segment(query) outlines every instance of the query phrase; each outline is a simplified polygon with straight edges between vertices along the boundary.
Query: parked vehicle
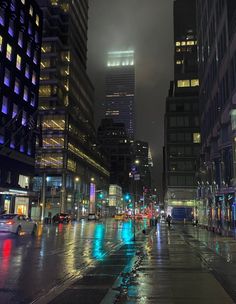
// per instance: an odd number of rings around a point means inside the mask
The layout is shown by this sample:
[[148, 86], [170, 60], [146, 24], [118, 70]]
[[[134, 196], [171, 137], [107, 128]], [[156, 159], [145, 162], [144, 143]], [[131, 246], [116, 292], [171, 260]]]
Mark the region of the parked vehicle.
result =
[[67, 213], [56, 213], [58, 214], [54, 215], [52, 219], [53, 223], [69, 223], [71, 220], [71, 216]]
[[0, 215], [0, 232], [13, 233], [19, 235], [22, 233], [28, 233], [35, 234], [37, 230], [37, 223], [23, 215], [13, 214], [2, 214], [4, 215]]

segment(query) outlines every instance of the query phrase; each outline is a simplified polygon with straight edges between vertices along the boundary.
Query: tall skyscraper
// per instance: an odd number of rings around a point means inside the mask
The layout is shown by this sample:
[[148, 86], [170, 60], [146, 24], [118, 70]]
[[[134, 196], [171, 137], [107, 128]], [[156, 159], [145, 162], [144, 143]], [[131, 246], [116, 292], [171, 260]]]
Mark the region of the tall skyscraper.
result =
[[165, 162], [165, 179], [164, 186], [165, 200], [168, 212], [172, 212], [172, 215], [176, 220], [191, 217], [192, 212], [195, 212], [196, 184], [197, 186], [196, 175], [196, 171], [199, 165], [200, 139], [199, 114], [199, 105], [198, 92], [199, 86], [197, 56], [196, 21], [196, 0], [176, 0], [174, 3], [174, 34], [175, 54], [174, 52], [175, 66], [174, 80], [171, 84], [168, 96], [166, 100], [165, 129], [165, 154], [164, 158]]
[[36, 114], [38, 103], [39, 76], [40, 64], [40, 57], [42, 26], [42, 17], [41, 12], [37, 4], [34, 0], [18, 0], [6, 1], [2, 0], [0, 3], [0, 108], [0, 211], [5, 210], [9, 212], [21, 213], [28, 215], [33, 196], [31, 184], [31, 179], [34, 174], [35, 140]]
[[40, 86], [39, 93], [39, 125], [42, 129], [42, 142], [38, 144], [36, 164], [38, 175], [35, 184], [43, 183], [42, 200], [46, 207], [46, 212], [55, 213], [61, 211], [66, 211], [70, 212], [77, 208], [83, 213], [89, 211], [89, 203], [93, 200], [94, 204], [95, 186], [101, 190], [106, 185], [109, 175], [106, 165], [95, 145], [96, 137], [93, 118], [93, 109], [94, 105], [93, 94], [93, 87], [86, 73], [87, 43], [88, 0], [75, 1], [61, 0], [38, 0], [44, 16]]
[[218, 229], [223, 228], [235, 227], [235, 208], [233, 205], [235, 201], [236, 173], [236, 145], [236, 47], [236, 1], [232, 0], [210, 1], [206, 2], [197, 0], [198, 36], [198, 46], [200, 89], [201, 136], [202, 137], [201, 158], [200, 182], [198, 194], [205, 214], [210, 215], [201, 217], [204, 224]]
[[131, 51], [116, 51], [108, 53], [107, 67], [106, 80], [106, 94], [105, 113], [105, 117], [113, 119], [114, 122], [119, 123], [124, 123], [126, 128], [127, 133], [130, 139], [134, 139], [135, 127], [135, 115], [134, 111], [135, 93], [135, 70], [134, 51], [130, 50]]

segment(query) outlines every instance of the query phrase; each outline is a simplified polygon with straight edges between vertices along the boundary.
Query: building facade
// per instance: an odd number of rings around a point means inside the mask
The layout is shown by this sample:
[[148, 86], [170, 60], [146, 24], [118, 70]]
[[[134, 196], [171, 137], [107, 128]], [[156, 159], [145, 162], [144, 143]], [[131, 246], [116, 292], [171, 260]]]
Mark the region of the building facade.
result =
[[201, 136], [202, 140], [201, 153], [201, 169], [199, 173], [199, 180], [198, 195], [201, 212], [201, 220], [203, 224], [214, 229], [218, 229], [234, 227], [236, 218], [234, 200], [235, 202], [235, 173], [236, 111], [236, 35], [236, 2], [233, 0], [203, 1], [197, 0], [198, 46], [200, 89]]
[[168, 213], [172, 213], [173, 218], [177, 220], [182, 220], [185, 218], [190, 220], [196, 211], [196, 190], [197, 184], [196, 175], [199, 165], [199, 161], [200, 143], [199, 106], [198, 92], [199, 88], [197, 54], [196, 21], [196, 0], [176, 0], [174, 3], [174, 42], [175, 46], [174, 59], [174, 81], [172, 81], [170, 86], [169, 95], [166, 100], [165, 127], [165, 151], [164, 159], [165, 163], [164, 182], [165, 187], [164, 191], [166, 208]]
[[88, 1], [46, 0], [38, 1], [43, 13], [44, 17], [40, 82], [39, 97], [39, 115], [38, 124], [41, 129], [42, 137], [38, 144], [37, 150], [36, 165], [38, 175], [35, 179], [35, 187], [41, 191], [41, 199], [43, 210], [43, 216], [52, 215], [58, 212], [70, 212], [76, 216], [83, 215], [94, 209], [95, 202], [91, 198], [94, 191], [108, 187], [109, 174], [106, 162], [101, 153], [97, 150], [93, 114], [94, 101], [93, 94], [94, 89], [86, 73], [87, 45]]
[[123, 192], [129, 192], [130, 183], [129, 174], [131, 167], [131, 158], [132, 160], [131, 152], [131, 148], [130, 141], [127, 135], [125, 125], [121, 123], [116, 123], [111, 119], [103, 119], [98, 129], [97, 138], [98, 144], [103, 152], [107, 156], [110, 166], [110, 184], [114, 184], [120, 186]]
[[106, 91], [105, 114], [105, 118], [111, 118], [116, 123], [121, 123], [125, 124], [126, 131], [130, 139], [134, 139], [135, 127], [135, 108], [134, 110], [135, 102], [135, 74], [134, 55], [134, 51], [117, 51], [113, 52], [109, 52], [108, 55], [107, 67], [106, 80]]
[[36, 136], [35, 132], [36, 126], [36, 115], [38, 104], [38, 98], [42, 24], [42, 15], [37, 3], [33, 0], [2, 0], [0, 3], [0, 211], [12, 212], [29, 215], [30, 211], [35, 195], [32, 191], [32, 180], [34, 173], [35, 144]]

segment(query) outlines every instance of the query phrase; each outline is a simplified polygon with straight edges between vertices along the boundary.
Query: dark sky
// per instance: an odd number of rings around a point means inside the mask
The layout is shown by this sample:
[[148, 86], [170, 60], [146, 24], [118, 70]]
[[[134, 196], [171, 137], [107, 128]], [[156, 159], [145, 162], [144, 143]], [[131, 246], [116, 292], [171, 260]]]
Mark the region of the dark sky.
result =
[[165, 100], [168, 93], [169, 83], [173, 76], [173, 0], [90, 0], [88, 43], [88, 71], [95, 88], [96, 112], [96, 124], [101, 120], [101, 105], [104, 100], [104, 89], [105, 75], [106, 53], [111, 50], [118, 50], [135, 49], [136, 86], [136, 139], [149, 142], [154, 160], [154, 178], [158, 188], [161, 186], [162, 162], [162, 149], [164, 142], [164, 122]]

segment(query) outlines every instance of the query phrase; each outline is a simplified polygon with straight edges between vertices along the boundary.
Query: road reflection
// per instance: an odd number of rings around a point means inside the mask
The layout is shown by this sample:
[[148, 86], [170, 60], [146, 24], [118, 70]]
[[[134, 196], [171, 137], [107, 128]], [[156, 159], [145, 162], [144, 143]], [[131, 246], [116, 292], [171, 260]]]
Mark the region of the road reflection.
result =
[[77, 274], [87, 265], [94, 262], [103, 260], [107, 252], [111, 250], [115, 245], [121, 242], [125, 244], [129, 243], [133, 236], [133, 229], [131, 221], [125, 222], [120, 222], [109, 219], [102, 222], [90, 222], [83, 220], [78, 223], [74, 223], [67, 225], [60, 224], [56, 225], [40, 226], [38, 234], [34, 237], [27, 235], [19, 237], [6, 235], [0, 235], [0, 303], [29, 303], [35, 298], [50, 290], [65, 281], [73, 274]]

